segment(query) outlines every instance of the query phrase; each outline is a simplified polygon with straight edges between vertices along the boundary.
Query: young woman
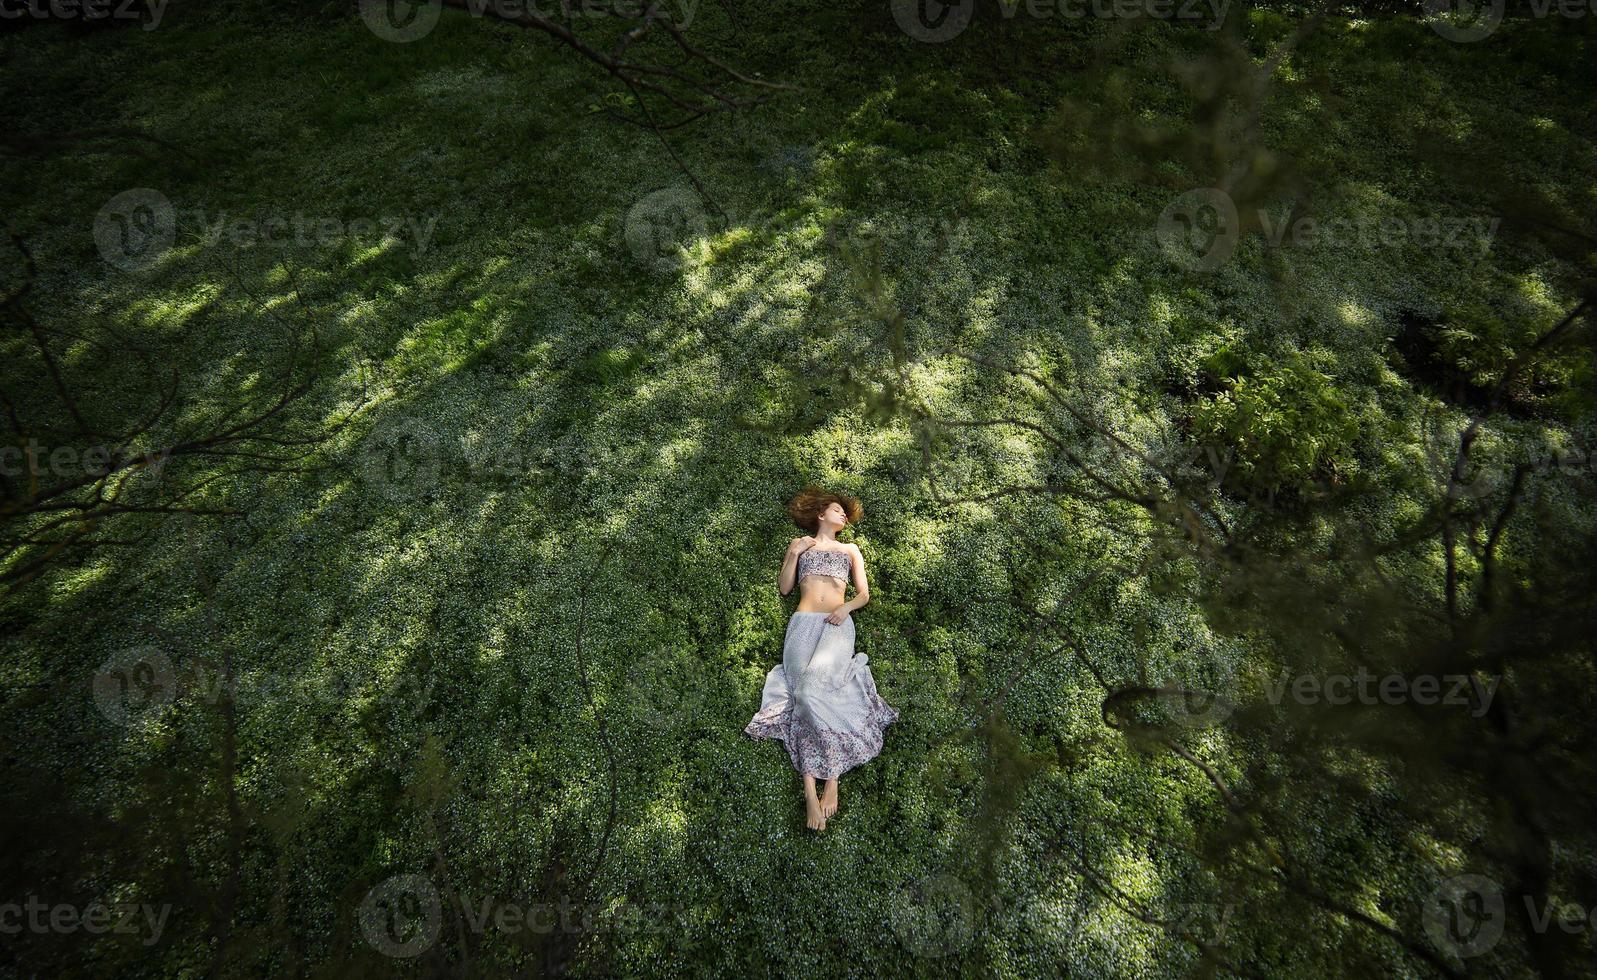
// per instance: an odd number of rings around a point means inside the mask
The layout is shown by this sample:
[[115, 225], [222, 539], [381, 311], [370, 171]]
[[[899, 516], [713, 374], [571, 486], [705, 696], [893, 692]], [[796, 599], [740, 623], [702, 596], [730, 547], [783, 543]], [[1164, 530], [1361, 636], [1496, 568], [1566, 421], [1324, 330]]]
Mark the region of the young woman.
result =
[[[797, 583], [801, 600], [786, 629], [782, 661], [767, 674], [760, 708], [744, 731], [755, 738], [783, 740], [793, 765], [803, 777], [808, 828], [821, 831], [838, 808], [838, 779], [847, 771], [875, 757], [882, 749], [884, 728], [899, 716], [878, 694], [866, 655], [854, 653], [855, 627], [851, 613], [869, 602], [870, 594], [864, 561], [858, 545], [837, 541], [837, 532], [864, 516], [859, 500], [809, 487], [791, 501], [787, 509], [797, 525], [810, 533], [791, 542], [777, 580], [780, 594], [786, 596]], [[853, 600], [844, 601], [851, 572], [857, 589]], [[817, 797], [816, 779], [824, 780], [823, 792]]]

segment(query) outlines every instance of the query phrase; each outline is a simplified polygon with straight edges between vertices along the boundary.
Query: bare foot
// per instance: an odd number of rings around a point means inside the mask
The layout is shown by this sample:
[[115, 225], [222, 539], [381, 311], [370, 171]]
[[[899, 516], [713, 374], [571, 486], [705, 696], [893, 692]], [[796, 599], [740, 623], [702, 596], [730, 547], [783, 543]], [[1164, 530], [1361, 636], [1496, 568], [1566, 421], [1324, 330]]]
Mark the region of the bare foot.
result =
[[826, 818], [834, 816], [838, 809], [838, 791], [839, 781], [836, 779], [826, 780], [820, 802], [821, 814]]
[[808, 829], [819, 831], [824, 830], [826, 825], [826, 818], [819, 802], [812, 792], [806, 796], [807, 823]]

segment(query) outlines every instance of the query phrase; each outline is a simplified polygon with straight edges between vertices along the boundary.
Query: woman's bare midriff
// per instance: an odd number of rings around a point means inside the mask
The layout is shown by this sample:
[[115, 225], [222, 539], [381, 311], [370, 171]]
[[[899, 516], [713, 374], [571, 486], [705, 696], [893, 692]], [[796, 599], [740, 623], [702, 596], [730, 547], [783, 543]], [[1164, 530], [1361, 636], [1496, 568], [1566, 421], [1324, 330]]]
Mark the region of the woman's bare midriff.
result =
[[840, 578], [818, 574], [810, 574], [799, 580], [800, 599], [796, 612], [824, 612], [829, 613], [845, 602], [846, 583]]

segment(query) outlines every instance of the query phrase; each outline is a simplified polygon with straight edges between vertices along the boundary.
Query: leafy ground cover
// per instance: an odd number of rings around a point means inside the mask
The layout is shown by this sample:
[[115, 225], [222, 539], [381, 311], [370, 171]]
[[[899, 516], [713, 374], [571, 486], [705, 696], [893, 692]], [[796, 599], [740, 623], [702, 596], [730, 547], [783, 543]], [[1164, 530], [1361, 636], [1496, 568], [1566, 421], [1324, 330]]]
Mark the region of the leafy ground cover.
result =
[[[1104, 723], [1101, 686], [1071, 651], [1029, 646], [1036, 626], [1011, 600], [1022, 579], [1043, 602], [1074, 594], [1064, 621], [1113, 676], [1223, 689], [1250, 685], [1271, 638], [1214, 621], [1193, 563], [1161, 557], [1154, 575], [1119, 575], [1146, 557], [1117, 505], [984, 497], [984, 488], [1047, 478], [1050, 447], [1025, 433], [971, 430], [938, 448], [939, 500], [905, 400], [951, 416], [1038, 415], [1039, 401], [954, 352], [957, 347], [1082, 390], [1118, 433], [1155, 452], [1181, 434], [1234, 453], [1234, 512], [1327, 483], [1381, 488], [1358, 505], [1370, 525], [1393, 525], [1426, 504], [1446, 470], [1430, 434], [1468, 421], [1463, 381], [1483, 386], [1575, 302], [1567, 258], [1491, 229], [1489, 193], [1426, 162], [1426, 150], [1454, 139], [1494, 162], [1497, 185], [1535, 186], [1579, 215], [1593, 213], [1597, 151], [1586, 49], [1521, 25], [1467, 50], [1412, 20], [1328, 20], [1287, 62], [1260, 124], [1271, 151], [1312, 189], [1318, 219], [1435, 221], [1450, 234], [1246, 236], [1218, 269], [1197, 272], [1160, 245], [1160, 211], [1203, 179], [1178, 161], [1149, 166], [1113, 134], [1188, 125], [1200, 100], [1163, 66], [1200, 52], [1204, 31], [1086, 22], [926, 46], [898, 32], [884, 11], [789, 9], [781, 36], [741, 35], [742, 62], [804, 87], [778, 104], [702, 122], [672, 141], [724, 214], [701, 202], [651, 134], [608, 120], [592, 68], [509, 27], [448, 15], [422, 44], [385, 44], [357, 18], [226, 3], [173, 12], [154, 32], [33, 29], [0, 37], [12, 88], [7, 123], [27, 133], [134, 125], [177, 151], [55, 150], [4, 192], [9, 223], [39, 260], [32, 312], [54, 331], [107, 325], [160, 347], [199, 388], [179, 417], [196, 419], [265, 383], [302, 317], [318, 324], [317, 384], [299, 419], [337, 430], [307, 472], [219, 480], [206, 498], [248, 520], [165, 520], [140, 544], [66, 561], [6, 601], [7, 838], [37, 843], [5, 860], [5, 897], [168, 905], [159, 937], [27, 935], [15, 949], [19, 968], [168, 976], [210, 971], [226, 938], [225, 972], [573, 971], [579, 974], [1172, 975], [1200, 969], [1200, 950], [1127, 910], [1157, 908], [1269, 973], [1421, 966], [1344, 915], [1305, 915], [1293, 931], [1207, 883], [1197, 865], [1111, 827], [1181, 838], [1220, 819], [1214, 785], [1177, 757], [1141, 751]], [[843, 781], [843, 814], [823, 836], [804, 832], [796, 779], [780, 750], [742, 736], [791, 611], [773, 583], [791, 529], [780, 505], [810, 481], [862, 497], [874, 601], [856, 617], [884, 697], [902, 713], [880, 758]], [[1404, 805], [1370, 775], [1368, 797], [1301, 813], [1316, 860], [1365, 913], [1414, 934], [1437, 879], [1463, 869], [1448, 847], [1401, 832]], [[1489, 468], [1591, 444], [1590, 414], [1565, 404], [1590, 371], [1570, 356], [1541, 366], [1479, 450]], [[108, 262], [94, 231], [106, 202], [142, 187], [171, 207], [174, 242], [143, 269]], [[165, 695], [130, 719], [95, 679], [128, 650], [160, 651]], [[361, 912], [387, 886], [425, 931], [431, 895], [442, 909], [414, 960], [374, 941]], [[71, 343], [62, 362], [105, 379], [106, 412], [151, 394], [162, 380]], [[1244, 780], [1269, 750], [1216, 726], [1192, 736], [1228, 780]], [[1591, 529], [1588, 469], [1548, 483], [1542, 499], [1577, 539]], [[49, 381], [10, 332], [4, 375], [45, 402]], [[1255, 10], [1244, 30], [1253, 59], [1295, 28], [1294, 17]], [[1401, 592], [1436, 599], [1435, 555], [1391, 567]], [[572, 916], [557, 927], [507, 927], [492, 915], [506, 907]], [[225, 654], [237, 675], [236, 711], [223, 711], [215, 673]], [[1062, 838], [1097, 879], [1060, 860]]]

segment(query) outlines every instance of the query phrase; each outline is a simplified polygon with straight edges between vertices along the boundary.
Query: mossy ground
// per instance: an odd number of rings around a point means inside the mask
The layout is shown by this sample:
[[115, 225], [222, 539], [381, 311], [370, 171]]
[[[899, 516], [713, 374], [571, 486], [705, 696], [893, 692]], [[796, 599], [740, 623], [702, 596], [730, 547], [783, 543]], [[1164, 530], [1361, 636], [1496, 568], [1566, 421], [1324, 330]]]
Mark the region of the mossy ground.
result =
[[[1553, 258], [1510, 245], [1268, 248], [1255, 239], [1207, 277], [1174, 266], [1153, 237], [1157, 215], [1193, 178], [1172, 166], [1166, 183], [1081, 177], [1041, 149], [1061, 99], [1179, 125], [1187, 104], [1177, 85], [1109, 89], [1083, 67], [1111, 29], [1089, 23], [1009, 44], [919, 45], [880, 21], [795, 8], [781, 37], [745, 37], [744, 61], [805, 88], [775, 106], [704, 122], [673, 141], [724, 209], [679, 255], [629, 247], [628, 212], [683, 181], [653, 136], [587, 111], [603, 89], [595, 71], [538, 37], [453, 15], [417, 44], [382, 43], [358, 21], [219, 4], [178, 11], [154, 32], [34, 28], [4, 36], [10, 122], [28, 133], [132, 125], [183, 149], [184, 155], [59, 152], [5, 192], [8, 214], [41, 261], [35, 313], [54, 328], [105, 323], [173, 348], [204, 402], [264, 381], [250, 365], [282, 349], [296, 285], [326, 342], [311, 421], [371, 398], [313, 473], [221, 483], [214, 499], [252, 511], [247, 530], [174, 520], [149, 543], [65, 566], [11, 604], [4, 643], [7, 681], [69, 692], [9, 703], [7, 779], [21, 823], [50, 840], [11, 885], [74, 895], [194, 897], [220, 885], [227, 865], [215, 703], [192, 691], [145, 725], [116, 727], [96, 708], [89, 679], [117, 651], [158, 640], [181, 674], [229, 649], [240, 667], [239, 794], [247, 825], [234, 972], [397, 969], [364, 941], [356, 912], [369, 887], [411, 872], [480, 900], [528, 905], [592, 878], [584, 899], [609, 925], [549, 936], [470, 929], [447, 908], [437, 956], [494, 970], [554, 960], [587, 974], [1165, 976], [1193, 968], [1192, 948], [1125, 914], [1058, 861], [1057, 833], [1070, 833], [1107, 880], [1135, 898], [1217, 919], [1224, 902], [1144, 841], [1093, 831], [1111, 818], [1173, 836], [1214, 816], [1213, 789], [1179, 761], [1131, 752], [1099, 719], [1100, 689], [1068, 652], [1036, 651], [1003, 702], [1003, 727], [976, 729], [986, 704], [1020, 667], [1031, 626], [1008, 602], [1016, 524], [1057, 546], [1043, 594], [1057, 597], [1105, 559], [1139, 557], [1092, 506], [936, 504], [904, 420], [872, 416], [836, 371], [879, 393], [900, 345], [916, 391], [950, 415], [1035, 409], [944, 352], [955, 343], [1089, 386], [1119, 429], [1154, 442], [1190, 409], [1178, 394], [1219, 351], [1296, 351], [1334, 383], [1360, 434], [1338, 465], [1376, 478], [1424, 458], [1426, 413], [1453, 411], [1393, 372], [1387, 352], [1401, 312], [1475, 304], [1545, 326], [1568, 306]], [[1472, 193], [1413, 162], [1420, 137], [1454, 128], [1500, 148], [1510, 174], [1590, 207], [1597, 164], [1590, 90], [1569, 84], [1569, 52], [1526, 47], [1511, 34], [1465, 52], [1415, 23], [1331, 22], [1287, 68], [1327, 82], [1287, 91], [1266, 117], [1267, 139], [1338, 182], [1337, 213], [1470, 218], [1484, 213]], [[781, 749], [743, 736], [790, 611], [773, 582], [788, 537], [782, 502], [807, 481], [860, 495], [874, 600], [856, 619], [883, 696], [901, 712], [881, 757], [843, 781], [843, 813], [821, 837], [804, 832], [796, 779]], [[1178, 566], [1160, 592], [1141, 580], [1097, 582], [1069, 615], [1082, 642], [1122, 677], [1228, 679], [1247, 673], [1251, 642], [1211, 630]], [[1412, 924], [1433, 879], [1411, 843], [1383, 837], [1377, 799], [1367, 827], [1326, 826], [1322, 861], [1361, 884], [1371, 913]], [[212, 958], [206, 906], [178, 901], [160, 944], [48, 936], [63, 961], [126, 975], [200, 973]], [[126, 273], [103, 262], [92, 237], [96, 212], [117, 193], [142, 186], [161, 192], [177, 210], [177, 244], [151, 269]], [[289, 245], [205, 238], [204, 219], [400, 219], [399, 232]], [[1329, 916], [1292, 937], [1252, 937], [1273, 970], [1328, 969], [1363, 934]], [[1039, 473], [1039, 443], [990, 434], [965, 443], [953, 467], [992, 482]], [[878, 242], [886, 299], [909, 314], [901, 346], [872, 315], [849, 257]], [[1191, 34], [1154, 25], [1115, 41], [1121, 64], [1154, 64], [1187, 48]], [[1413, 511], [1420, 490], [1397, 487], [1371, 520]], [[1252, 25], [1258, 50], [1292, 25], [1261, 13]], [[1519, 422], [1526, 443], [1568, 435], [1535, 420]], [[612, 924], [623, 901], [645, 910], [643, 929]], [[412, 435], [410, 464], [388, 466], [397, 434]], [[1411, 588], [1434, 590], [1434, 568], [1416, 568]], [[596, 866], [614, 785], [616, 820]], [[940, 927], [915, 917], [926, 906], [952, 916]]]

